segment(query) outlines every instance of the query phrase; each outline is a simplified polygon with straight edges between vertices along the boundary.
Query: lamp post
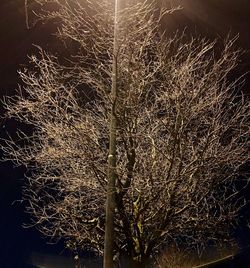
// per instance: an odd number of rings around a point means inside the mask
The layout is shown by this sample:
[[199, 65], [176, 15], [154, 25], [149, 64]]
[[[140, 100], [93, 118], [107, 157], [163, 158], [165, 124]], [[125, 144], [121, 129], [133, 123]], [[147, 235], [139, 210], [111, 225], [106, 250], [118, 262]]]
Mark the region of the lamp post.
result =
[[109, 139], [108, 171], [107, 195], [106, 206], [106, 213], [105, 228], [104, 251], [104, 255], [103, 268], [113, 268], [113, 261], [114, 239], [114, 224], [115, 208], [116, 176], [116, 137], [117, 121], [115, 113], [116, 113], [117, 86], [117, 69], [118, 61], [117, 63], [118, 49], [118, 10], [119, 0], [115, 0], [114, 32], [113, 51], [112, 74], [112, 83], [111, 94], [112, 104], [110, 120]]

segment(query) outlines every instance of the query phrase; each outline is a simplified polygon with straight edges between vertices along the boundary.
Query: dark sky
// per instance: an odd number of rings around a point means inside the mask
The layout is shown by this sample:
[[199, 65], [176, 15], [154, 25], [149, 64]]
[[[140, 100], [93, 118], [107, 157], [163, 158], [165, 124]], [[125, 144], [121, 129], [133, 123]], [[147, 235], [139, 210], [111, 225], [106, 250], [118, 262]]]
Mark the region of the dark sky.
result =
[[[177, 12], [173, 15], [166, 18], [165, 23], [168, 31], [174, 31], [186, 28], [188, 32], [211, 38], [222, 37], [226, 37], [229, 31], [233, 35], [240, 34], [236, 45], [246, 50], [239, 68], [239, 73], [250, 71], [250, 0], [176, 0], [183, 6], [182, 10]], [[28, 31], [25, 24], [24, 5], [24, 0], [0, 0], [0, 96], [13, 94], [17, 87], [18, 79], [17, 70], [23, 67], [27, 62], [27, 56], [36, 51], [33, 43], [50, 50], [59, 52], [57, 48], [63, 49], [52, 34], [55, 30], [55, 25], [38, 23]], [[23, 181], [23, 169], [19, 168], [14, 169], [11, 163], [0, 163], [0, 268], [23, 268], [21, 261], [28, 256], [33, 248], [44, 249], [44, 241], [39, 239], [38, 233], [32, 230], [22, 230], [21, 223], [29, 218], [23, 212], [23, 207], [22, 203], [12, 201], [21, 198], [21, 189]], [[244, 92], [249, 92], [250, 80], [248, 74], [246, 83], [244, 87]], [[4, 134], [3, 123], [0, 126], [0, 132], [1, 138]], [[0, 103], [0, 112], [4, 112]], [[0, 158], [3, 156], [0, 151]]]
[[[211, 37], [225, 37], [230, 31], [232, 35], [240, 34], [236, 45], [246, 50], [250, 50], [250, 0], [165, 0], [179, 3], [184, 9], [172, 15], [167, 17], [165, 21], [166, 28], [170, 31], [174, 31], [177, 29], [187, 28], [187, 30], [195, 33]], [[0, 0], [0, 57], [1, 61], [0, 68], [0, 75], [1, 79], [0, 84], [0, 94], [6, 94], [7, 90], [15, 88], [17, 77], [16, 70], [22, 66], [27, 60], [27, 54], [31, 54], [35, 49], [33, 44], [37, 44], [43, 47], [51, 50], [58, 45], [55, 38], [51, 34], [55, 29], [55, 25], [38, 23], [28, 31], [25, 24], [24, 4], [24, 0]], [[244, 64], [250, 65], [250, 52], [247, 52], [245, 56], [247, 59]], [[33, 22], [32, 11], [30, 8], [29, 13]], [[32, 2], [33, 0], [27, 1]]]

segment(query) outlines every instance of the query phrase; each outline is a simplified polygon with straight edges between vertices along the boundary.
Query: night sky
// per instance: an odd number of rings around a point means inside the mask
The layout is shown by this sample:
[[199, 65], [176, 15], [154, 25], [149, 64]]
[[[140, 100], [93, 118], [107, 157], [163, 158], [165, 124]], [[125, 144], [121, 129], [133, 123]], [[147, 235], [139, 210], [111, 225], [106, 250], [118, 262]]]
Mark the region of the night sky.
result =
[[[19, 81], [17, 70], [28, 64], [27, 56], [36, 52], [35, 44], [41, 47], [59, 54], [64, 53], [66, 48], [59, 42], [53, 34], [56, 28], [56, 24], [38, 22], [28, 30], [26, 27], [24, 9], [24, 0], [0, 0], [0, 95], [1, 99], [5, 95], [13, 95], [18, 85]], [[182, 10], [175, 13], [174, 15], [168, 16], [164, 22], [168, 31], [173, 32], [179, 29], [183, 29], [195, 35], [205, 36], [209, 38], [225, 38], [230, 31], [231, 36], [239, 34], [236, 47], [241, 48], [245, 51], [237, 71], [237, 75], [241, 75], [245, 72], [250, 72], [250, 0], [179, 0], [178, 2], [183, 6]], [[28, 229], [21, 228], [22, 223], [29, 220], [28, 216], [24, 212], [24, 204], [15, 200], [21, 199], [21, 190], [24, 178], [24, 170], [22, 167], [14, 168], [12, 164], [8, 162], [2, 162], [0, 168], [0, 268], [22, 268], [27, 267], [24, 264], [33, 250], [40, 251], [53, 251], [58, 253], [62, 250], [62, 246], [46, 246], [45, 241], [36, 230]], [[9, 132], [14, 131], [16, 126], [14, 122], [5, 122], [1, 119], [0, 132], [1, 139], [5, 134], [7, 128]], [[243, 90], [247, 95], [250, 91], [250, 76], [248, 73]], [[239, 230], [240, 238], [243, 242], [244, 246], [248, 244], [247, 240], [243, 238], [249, 235], [245, 230]], [[0, 103], [0, 110], [2, 116], [3, 114], [3, 108]], [[31, 23], [35, 18], [31, 16]], [[3, 154], [0, 151], [0, 160]]]

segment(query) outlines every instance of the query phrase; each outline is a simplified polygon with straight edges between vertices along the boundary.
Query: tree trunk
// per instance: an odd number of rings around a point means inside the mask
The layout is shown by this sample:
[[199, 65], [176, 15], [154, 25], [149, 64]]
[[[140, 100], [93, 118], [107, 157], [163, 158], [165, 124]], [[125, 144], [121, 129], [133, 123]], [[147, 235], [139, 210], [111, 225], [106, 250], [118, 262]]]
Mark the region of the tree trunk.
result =
[[151, 267], [151, 263], [150, 259], [146, 258], [144, 259], [139, 262], [140, 261], [130, 260], [129, 262], [129, 266], [127, 267], [134, 268], [147, 268]]

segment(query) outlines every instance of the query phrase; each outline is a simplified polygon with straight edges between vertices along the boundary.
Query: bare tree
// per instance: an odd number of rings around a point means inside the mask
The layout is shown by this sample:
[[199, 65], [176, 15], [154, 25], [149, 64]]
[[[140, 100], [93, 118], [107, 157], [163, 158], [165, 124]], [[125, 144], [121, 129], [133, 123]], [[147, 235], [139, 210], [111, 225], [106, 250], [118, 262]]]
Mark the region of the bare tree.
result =
[[44, 234], [54, 239], [64, 238], [69, 249], [76, 250], [91, 249], [103, 254], [108, 161], [109, 127], [111, 113], [115, 110], [116, 124], [116, 135], [115, 234], [115, 253], [126, 256], [134, 262], [144, 265], [163, 248], [173, 245], [201, 249], [209, 242], [218, 243], [229, 237], [229, 230], [237, 221], [238, 212], [245, 202], [239, 196], [238, 179], [246, 179], [242, 165], [250, 159], [247, 149], [249, 134], [249, 105], [237, 89], [238, 82], [230, 82], [227, 78], [236, 65], [238, 52], [233, 51], [233, 41], [227, 40], [220, 52], [215, 50], [216, 42], [209, 42], [203, 39], [194, 39], [184, 42], [183, 36], [166, 37], [160, 30], [161, 18], [168, 12], [163, 9], [156, 13], [154, 4], [142, 1], [136, 4], [132, 1], [119, 12], [119, 29], [117, 63], [117, 95], [115, 100], [110, 93], [112, 77], [113, 45], [113, 11], [111, 1], [57, 1], [40, 0], [40, 3], [55, 2], [58, 6], [57, 10], [44, 12], [46, 18], [60, 18], [62, 23], [58, 35], [65, 40], [71, 40], [78, 45], [78, 52], [63, 64], [55, 57], [41, 50], [38, 56], [31, 56], [34, 71], [23, 70], [19, 73], [24, 84], [17, 96], [5, 100], [8, 117], [13, 117], [33, 128], [32, 135], [19, 131], [18, 139], [9, 138], [3, 147], [7, 158], [28, 168], [27, 181], [24, 196], [29, 202], [28, 211], [32, 216], [35, 226]]

